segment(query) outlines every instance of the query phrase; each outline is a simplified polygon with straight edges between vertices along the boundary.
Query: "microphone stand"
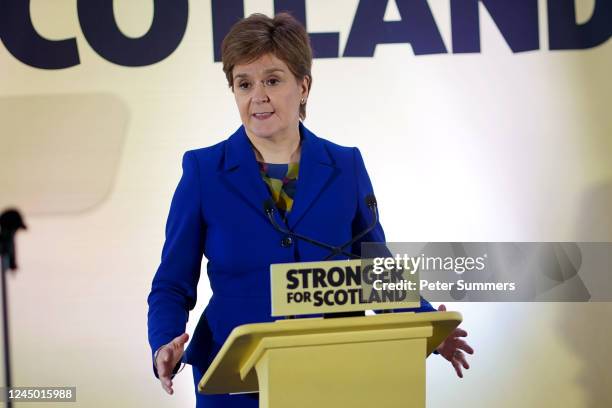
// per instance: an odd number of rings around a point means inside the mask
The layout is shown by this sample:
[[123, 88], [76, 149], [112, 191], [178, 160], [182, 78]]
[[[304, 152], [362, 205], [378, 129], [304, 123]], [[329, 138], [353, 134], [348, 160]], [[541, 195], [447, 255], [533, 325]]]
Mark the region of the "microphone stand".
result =
[[10, 361], [10, 348], [9, 343], [10, 337], [9, 335], [7, 287], [6, 275], [10, 270], [14, 271], [17, 270], [14, 237], [18, 229], [26, 229], [21, 216], [17, 210], [12, 209], [4, 212], [0, 215], [0, 254], [2, 282], [2, 305], [4, 352], [5, 362], [4, 366], [5, 370], [6, 394], [6, 408], [12, 408], [13, 404], [9, 397], [8, 392], [12, 385]]
[[[352, 259], [360, 259], [360, 257], [350, 252], [345, 251], [344, 248], [353, 244], [375, 228], [378, 222], [377, 202], [374, 195], [368, 195], [365, 199], [366, 204], [372, 216], [370, 224], [361, 232], [340, 246], [333, 246], [288, 230], [280, 226], [276, 221], [274, 215], [276, 210], [274, 202], [270, 199], [264, 202], [264, 210], [271, 223], [276, 230], [291, 237], [298, 239], [329, 250], [330, 254], [323, 259], [328, 260], [337, 255], [345, 255]], [[324, 313], [322, 318], [337, 318], [363, 316], [365, 313], [361, 311], [355, 312], [346, 312]], [[289, 316], [290, 320], [296, 316]]]
[[[377, 202], [373, 195], [368, 195], [365, 200], [368, 208], [372, 217], [370, 224], [361, 232], [345, 243], [336, 248], [337, 250], [342, 251], [342, 249], [354, 243], [363, 237], [375, 228], [378, 222]], [[339, 252], [333, 251], [323, 260], [328, 260], [332, 257], [338, 254], [344, 252]], [[361, 258], [356, 256], [355, 256], [355, 259]]]
[[352, 259], [359, 259], [359, 256], [345, 250], [343, 249], [360, 239], [375, 228], [378, 221], [377, 205], [376, 200], [373, 195], [368, 195], [365, 200], [368, 208], [372, 216], [372, 220], [367, 228], [340, 246], [334, 246], [299, 234], [282, 227], [276, 222], [274, 215], [276, 210], [273, 202], [271, 199], [264, 201], [264, 210], [273, 227], [278, 231], [286, 235], [312, 244], [329, 250], [330, 252], [323, 260], [328, 260], [337, 255], [345, 255]]

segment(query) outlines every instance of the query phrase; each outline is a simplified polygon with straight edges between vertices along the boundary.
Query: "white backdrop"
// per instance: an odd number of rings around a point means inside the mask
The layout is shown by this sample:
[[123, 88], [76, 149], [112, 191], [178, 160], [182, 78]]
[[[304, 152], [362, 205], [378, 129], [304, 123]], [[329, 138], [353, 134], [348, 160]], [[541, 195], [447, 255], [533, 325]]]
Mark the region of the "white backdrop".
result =
[[[89, 46], [80, 29], [75, 0], [31, 1], [33, 27], [48, 40], [76, 37], [81, 64], [61, 70], [43, 70], [25, 65], [0, 46], [0, 209], [14, 204], [24, 211], [29, 230], [18, 237], [20, 271], [9, 278], [14, 380], [20, 386], [77, 385], [78, 403], [65, 406], [193, 406], [193, 379], [187, 370], [176, 377], [175, 396], [167, 396], [153, 377], [146, 332], [146, 297], [160, 257], [165, 220], [174, 188], [180, 176], [180, 159], [184, 150], [210, 145], [227, 137], [241, 123], [220, 65], [212, 60], [211, 1], [190, 1], [188, 28], [177, 50], [161, 62], [145, 67], [124, 67], [104, 60]], [[315, 59], [306, 126], [322, 137], [360, 148], [374, 185], [388, 241], [550, 241], [595, 240], [612, 241], [612, 188], [611, 41], [587, 50], [548, 51], [546, 2], [539, 1], [541, 50], [513, 54], [484, 7], [480, 5], [481, 53], [415, 56], [409, 43], [378, 45], [373, 58]], [[601, 407], [611, 405], [611, 355], [606, 338], [612, 328], [610, 304], [451, 304], [448, 308], [461, 311], [475, 352], [465, 379], [457, 379], [451, 366], [435, 355], [428, 360], [428, 406], [483, 407]], [[338, 31], [343, 51], [358, 2], [309, 0], [306, 5], [310, 32]], [[137, 38], [147, 32], [154, 11], [150, 0], [114, 0], [117, 23], [124, 34]], [[447, 48], [452, 50], [449, 0], [428, 1]], [[190, 334], [211, 293], [204, 274], [188, 327]], [[246, 0], [244, 11], [272, 13], [272, 1]], [[576, 1], [577, 21], [589, 20], [595, 1]], [[385, 15], [388, 20], [401, 18], [392, 0]]]

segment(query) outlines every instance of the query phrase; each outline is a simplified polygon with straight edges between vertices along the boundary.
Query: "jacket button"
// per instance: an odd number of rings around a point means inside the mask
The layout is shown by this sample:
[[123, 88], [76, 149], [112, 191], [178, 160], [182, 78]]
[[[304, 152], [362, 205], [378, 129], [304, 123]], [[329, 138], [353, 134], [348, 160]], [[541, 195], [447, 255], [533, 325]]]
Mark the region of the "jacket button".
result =
[[290, 247], [293, 243], [293, 241], [292, 237], [288, 236], [286, 236], [282, 238], [281, 242], [281, 246], [284, 248]]

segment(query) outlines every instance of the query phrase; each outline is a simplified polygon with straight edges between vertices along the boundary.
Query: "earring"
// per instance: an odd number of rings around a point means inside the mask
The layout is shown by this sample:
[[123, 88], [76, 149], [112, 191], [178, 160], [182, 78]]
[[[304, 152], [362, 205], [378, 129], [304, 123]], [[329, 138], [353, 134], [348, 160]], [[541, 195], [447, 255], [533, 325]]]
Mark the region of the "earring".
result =
[[305, 98], [302, 98], [300, 102], [301, 102], [302, 105], [305, 104]]

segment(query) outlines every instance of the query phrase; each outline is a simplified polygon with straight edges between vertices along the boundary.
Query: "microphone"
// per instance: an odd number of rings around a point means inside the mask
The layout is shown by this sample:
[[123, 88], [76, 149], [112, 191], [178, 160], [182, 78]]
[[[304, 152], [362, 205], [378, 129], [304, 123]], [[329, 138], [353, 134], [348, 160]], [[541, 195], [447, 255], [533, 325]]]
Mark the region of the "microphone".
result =
[[[375, 196], [372, 194], [368, 194], [365, 198], [366, 205], [370, 211], [372, 219], [369, 225], [359, 234], [355, 236], [350, 240], [339, 247], [344, 248], [352, 244], [360, 239], [375, 228], [378, 222], [377, 202]], [[325, 260], [329, 259], [333, 255], [329, 255]]]
[[19, 212], [15, 209], [10, 209], [3, 212], [0, 216], [0, 257], [2, 257], [2, 271], [9, 270], [16, 270], [17, 268], [15, 250], [14, 236], [19, 229], [27, 229]]
[[366, 206], [367, 204], [368, 208], [377, 207], [377, 202], [375, 196], [372, 194], [368, 194], [365, 198]]
[[372, 215], [372, 220], [366, 229], [355, 236], [345, 243], [339, 246], [335, 246], [298, 234], [280, 226], [276, 221], [274, 215], [276, 211], [276, 207], [273, 200], [270, 198], [264, 201], [264, 211], [275, 230], [294, 238], [298, 239], [326, 249], [330, 251], [329, 255], [323, 259], [328, 260], [337, 255], [345, 255], [352, 259], [359, 259], [360, 257], [343, 249], [360, 239], [375, 228], [378, 221], [377, 206], [376, 197], [372, 194], [370, 194], [365, 197], [365, 202]]
[[296, 239], [299, 239], [312, 244], [326, 249], [330, 251], [334, 255], [338, 254], [342, 254], [347, 256], [353, 259], [358, 259], [358, 256], [348, 252], [342, 250], [342, 249], [302, 235], [288, 230], [280, 226], [276, 221], [274, 215], [276, 211], [276, 207], [272, 199], [270, 198], [264, 201], [264, 210], [268, 218], [273, 226], [277, 231]]
[[275, 211], [275, 206], [273, 201], [272, 198], [270, 198], [264, 201], [264, 210], [267, 216], [268, 216], [272, 215]]

